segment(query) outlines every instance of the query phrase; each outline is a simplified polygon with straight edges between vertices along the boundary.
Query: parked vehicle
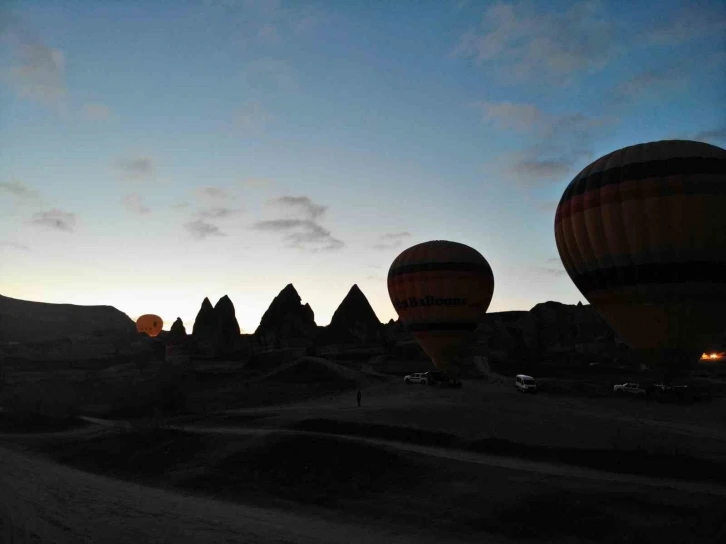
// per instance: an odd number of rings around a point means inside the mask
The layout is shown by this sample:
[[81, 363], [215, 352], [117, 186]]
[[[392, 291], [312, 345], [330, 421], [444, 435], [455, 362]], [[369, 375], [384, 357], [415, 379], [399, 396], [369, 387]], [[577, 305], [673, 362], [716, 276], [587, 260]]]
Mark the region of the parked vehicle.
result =
[[432, 371], [424, 373], [429, 385], [440, 387], [446, 387], [461, 388], [461, 382], [452, 378], [449, 374], [443, 371]]
[[520, 375], [522, 374], [516, 376], [516, 387], [519, 392], [526, 393], [537, 393], [537, 386], [536, 382], [533, 377], [526, 375]]
[[427, 374], [429, 373], [414, 373], [405, 376], [404, 380], [405, 384], [417, 384], [428, 385], [429, 381]]
[[636, 396], [646, 396], [646, 389], [642, 387], [637, 383], [629, 382], [627, 383], [614, 385], [613, 389], [614, 393], [621, 395], [629, 394]]

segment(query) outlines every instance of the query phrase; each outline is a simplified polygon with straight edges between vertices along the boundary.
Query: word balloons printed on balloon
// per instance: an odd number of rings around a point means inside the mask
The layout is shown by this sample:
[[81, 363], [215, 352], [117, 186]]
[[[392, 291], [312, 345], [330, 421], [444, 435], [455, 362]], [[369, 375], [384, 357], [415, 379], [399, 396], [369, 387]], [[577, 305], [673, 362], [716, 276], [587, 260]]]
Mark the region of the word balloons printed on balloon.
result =
[[492, 298], [494, 286], [493, 274], [488, 262], [477, 250], [460, 243], [436, 240], [416, 245], [405, 250], [396, 258], [389, 269], [387, 282], [390, 299], [404, 326], [410, 331], [438, 369], [456, 373], [453, 363], [462, 346], [472, 339], [478, 324], [483, 320]]

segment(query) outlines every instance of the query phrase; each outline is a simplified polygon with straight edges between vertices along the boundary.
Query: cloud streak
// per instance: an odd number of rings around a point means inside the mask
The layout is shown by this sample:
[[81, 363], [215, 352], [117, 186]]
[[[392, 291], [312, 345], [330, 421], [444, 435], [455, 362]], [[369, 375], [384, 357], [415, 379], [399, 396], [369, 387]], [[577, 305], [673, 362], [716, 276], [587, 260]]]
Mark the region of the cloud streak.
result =
[[248, 64], [245, 73], [246, 78], [252, 86], [261, 89], [278, 89], [290, 91], [297, 90], [299, 86], [295, 72], [289, 63], [283, 60], [269, 59], [259, 59]]
[[202, 188], [197, 189], [197, 193], [200, 197], [205, 198], [216, 200], [227, 200], [233, 198], [231, 194], [225, 189], [219, 187], [213, 186], [200, 187]]
[[289, 217], [260, 221], [253, 224], [251, 228], [254, 230], [281, 233], [287, 247], [315, 252], [324, 251], [336, 251], [344, 248], [346, 243], [332, 235], [331, 231], [322, 226], [318, 221], [325, 213], [328, 207], [316, 203], [306, 196], [283, 196], [269, 200], [267, 204], [282, 209]]
[[72, 232], [75, 230], [76, 220], [76, 214], [69, 212], [65, 212], [55, 208], [35, 214], [31, 222], [32, 224], [63, 232]]
[[656, 45], [678, 45], [692, 40], [712, 37], [719, 38], [726, 32], [726, 10], [717, 3], [709, 5], [702, 2], [698, 3], [694, 2], [688, 3], [684, 2], [675, 10], [660, 19], [644, 36], [649, 43]]
[[530, 8], [531, 4], [523, 2], [493, 4], [485, 10], [480, 28], [471, 30], [462, 35], [454, 51], [455, 55], [473, 59], [478, 65], [487, 64], [489, 69], [496, 70], [503, 66], [504, 75], [519, 81], [537, 80], [557, 84], [569, 82], [571, 76], [581, 72], [602, 70], [618, 52], [617, 30], [612, 21], [608, 21], [596, 2], [587, 1], [574, 4], [567, 10], [536, 11]]
[[15, 181], [10, 182], [0, 182], [0, 193], [8, 194], [19, 200], [27, 203], [39, 201], [40, 197], [38, 193], [27, 185], [21, 182]]
[[201, 240], [211, 237], [228, 236], [220, 230], [216, 225], [202, 220], [196, 220], [184, 224], [184, 228], [191, 234], [193, 238]]
[[236, 117], [237, 126], [244, 132], [251, 134], [255, 134], [264, 130], [274, 118], [274, 117], [264, 106], [260, 100], [250, 100], [244, 103]]
[[372, 245], [374, 249], [382, 249], [382, 250], [399, 248], [402, 244], [404, 239], [410, 238], [411, 234], [406, 231], [402, 231], [404, 232], [387, 233], [380, 236], [380, 241], [376, 244]]
[[503, 102], [480, 102], [476, 104], [482, 114], [483, 121], [490, 126], [520, 133], [531, 142], [521, 150], [504, 155], [498, 164], [505, 174], [526, 185], [543, 181], [560, 180], [585, 161], [593, 157], [592, 145], [596, 135], [617, 122], [615, 117], [592, 117], [579, 113], [572, 113], [555, 115], [542, 110], [534, 104]]
[[722, 143], [726, 142], [726, 127], [722, 127], [714, 129], [701, 131], [693, 135], [692, 138], [693, 140], [700, 141], [707, 143], [717, 142]]
[[287, 241], [287, 247], [292, 248], [309, 250], [313, 252], [322, 251], [336, 251], [345, 247], [344, 242], [332, 236], [331, 232], [312, 220], [306, 219], [277, 219], [257, 222], [251, 227], [255, 230], [284, 233], [283, 240]]
[[326, 212], [328, 206], [324, 206], [316, 204], [307, 196], [282, 196], [268, 201], [268, 205], [278, 206], [286, 209], [289, 213], [296, 214], [300, 214], [304, 218], [313, 220], [318, 218]]
[[202, 219], [223, 219], [239, 215], [244, 212], [242, 210], [229, 208], [225, 207], [211, 207], [213, 208], [208, 208], [198, 211], [196, 215]]
[[0, 241], [0, 248], [6, 247], [5, 248], [15, 249], [21, 251], [29, 251], [30, 248], [27, 245], [14, 242], [4, 241]]
[[135, 214], [142, 215], [148, 214], [152, 211], [144, 204], [140, 195], [134, 193], [125, 196], [122, 200], [122, 204], [126, 210], [130, 212]]
[[150, 156], [137, 156], [118, 159], [115, 164], [115, 168], [119, 171], [123, 179], [137, 181], [149, 179], [154, 176], [156, 169], [155, 161]]
[[59, 112], [64, 109], [64, 101], [68, 93], [65, 80], [65, 54], [60, 50], [49, 46], [40, 39], [16, 16], [8, 10], [4, 10], [0, 15], [0, 34], [4, 40], [11, 45], [12, 59], [12, 64], [5, 78], [10, 87], [22, 98], [38, 102], [54, 108]]

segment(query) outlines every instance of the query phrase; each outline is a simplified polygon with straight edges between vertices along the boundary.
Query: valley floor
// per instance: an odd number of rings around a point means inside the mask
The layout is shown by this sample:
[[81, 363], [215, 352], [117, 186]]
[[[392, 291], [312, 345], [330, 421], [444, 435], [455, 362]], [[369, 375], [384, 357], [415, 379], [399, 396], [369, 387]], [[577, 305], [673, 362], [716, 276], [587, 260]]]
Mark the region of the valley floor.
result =
[[[0, 436], [0, 519], [5, 539], [11, 542], [104, 543], [173, 542], [349, 542], [353, 543], [454, 542], [642, 542], [677, 543], [726, 542], [726, 433], [726, 402], [722, 399], [694, 406], [670, 406], [625, 399], [576, 399], [544, 394], [523, 396], [507, 385], [468, 381], [460, 391], [405, 385], [395, 378], [364, 388], [362, 407], [357, 407], [354, 390], [288, 405], [232, 410], [205, 419], [168, 421], [158, 434], [111, 427], [102, 419], [91, 420], [89, 427], [55, 433]], [[584, 450], [599, 450], [615, 457], [634, 452], [639, 459], [677, 463], [654, 466], [640, 474], [624, 466], [604, 468], [583, 465]], [[712, 478], [698, 468], [715, 466]], [[501, 450], [502, 444], [517, 451], [515, 456]], [[13, 529], [24, 534], [8, 537]]]

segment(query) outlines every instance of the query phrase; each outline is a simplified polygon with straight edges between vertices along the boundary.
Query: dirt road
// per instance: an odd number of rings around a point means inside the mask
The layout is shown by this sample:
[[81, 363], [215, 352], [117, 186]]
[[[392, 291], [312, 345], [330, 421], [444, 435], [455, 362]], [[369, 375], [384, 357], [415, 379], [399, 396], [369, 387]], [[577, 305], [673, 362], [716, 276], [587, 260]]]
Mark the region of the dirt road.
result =
[[[174, 493], [98, 476], [0, 447], [0, 537], [4, 542], [74, 544], [90, 543], [119, 544], [137, 544], [141, 542], [168, 543], [207, 543], [211, 544], [234, 543], [389, 543], [393, 544], [447, 542], [421, 534], [390, 531], [376, 527], [338, 523], [277, 510], [258, 508]], [[10, 537], [9, 520], [15, 525], [15, 534]]]
[[[726, 497], [726, 487], [702, 482], [695, 482], [673, 479], [661, 479], [582, 468], [569, 465], [549, 463], [495, 455], [489, 455], [453, 449], [420, 445], [402, 442], [347, 435], [333, 435], [338, 438], [408, 451], [426, 455], [504, 468], [572, 478], [581, 478], [611, 482], [618, 482], [653, 487], [668, 488], [695, 493], [705, 493]], [[272, 433], [323, 436], [332, 436], [328, 434], [305, 431], [297, 431], [278, 429], [248, 429], [236, 427], [216, 427], [184, 426], [166, 426], [166, 428], [209, 434], [229, 434], [233, 435], [266, 434]]]

